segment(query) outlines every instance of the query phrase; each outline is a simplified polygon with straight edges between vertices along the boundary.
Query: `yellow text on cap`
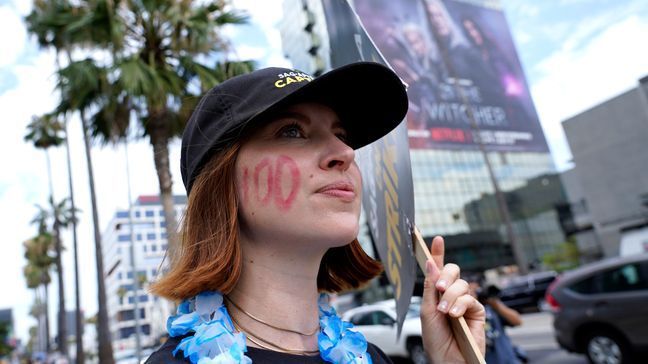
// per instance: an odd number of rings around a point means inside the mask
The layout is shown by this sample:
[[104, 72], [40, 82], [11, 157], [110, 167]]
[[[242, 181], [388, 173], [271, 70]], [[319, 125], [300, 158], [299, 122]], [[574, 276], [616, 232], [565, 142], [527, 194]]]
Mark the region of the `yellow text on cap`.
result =
[[304, 77], [298, 76], [290, 77], [291, 76], [281, 79], [277, 80], [274, 85], [278, 88], [282, 88], [289, 84], [297, 82], [304, 82], [304, 81], [308, 82], [312, 80], [312, 78], [310, 77]]

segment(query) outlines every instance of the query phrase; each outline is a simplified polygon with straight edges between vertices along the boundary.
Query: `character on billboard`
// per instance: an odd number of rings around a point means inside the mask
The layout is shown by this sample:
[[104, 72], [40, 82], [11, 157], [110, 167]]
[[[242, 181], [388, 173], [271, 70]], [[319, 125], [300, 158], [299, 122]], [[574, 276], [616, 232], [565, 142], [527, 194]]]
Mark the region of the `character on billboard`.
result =
[[524, 86], [519, 76], [515, 74], [513, 64], [505, 57], [504, 53], [500, 48], [499, 42], [493, 39], [479, 24], [476, 20], [469, 16], [463, 16], [461, 20], [462, 25], [472, 46], [478, 53], [480, 62], [480, 67], [476, 68], [480, 71], [471, 76], [475, 83], [481, 86], [480, 90], [486, 103], [495, 104], [499, 103], [506, 107], [510, 120], [521, 119], [523, 111], [520, 99], [524, 92]]
[[[181, 170], [188, 197], [180, 245], [167, 273], [150, 287], [155, 294], [181, 302], [175, 315], [166, 322], [170, 338], [146, 363], [261, 362], [284, 363], [391, 363], [390, 359], [348, 323], [343, 323], [324, 294], [356, 289], [381, 273], [382, 266], [364, 252], [358, 241], [362, 183], [359, 168], [355, 161], [355, 150], [372, 143], [399, 126], [407, 111], [407, 94], [400, 78], [390, 69], [378, 63], [362, 62], [343, 66], [316, 78], [294, 69], [268, 68], [233, 78], [213, 88], [202, 98], [188, 122], [182, 138]], [[461, 362], [463, 358], [446, 315], [464, 318], [483, 353], [485, 309], [469, 292], [467, 282], [460, 279], [459, 267], [453, 264], [439, 265], [430, 260], [421, 309], [424, 348], [433, 362]], [[443, 241], [438, 236], [433, 243], [434, 259], [443, 259]]]
[[460, 26], [458, 26], [441, 0], [424, 0], [426, 14], [432, 32], [438, 45], [441, 49], [443, 62], [450, 71], [449, 77], [460, 78], [468, 78], [474, 71], [477, 59], [477, 54], [472, 50], [466, 37]]
[[[426, 36], [425, 32], [419, 24], [408, 22], [399, 27], [397, 23], [388, 28], [388, 34], [386, 38], [385, 50], [390, 54], [394, 55], [391, 59], [391, 64], [396, 72], [409, 86], [408, 90], [410, 105], [408, 112], [408, 126], [410, 130], [427, 130], [427, 121], [430, 117], [428, 104], [439, 100], [438, 85], [446, 76], [444, 72], [438, 50]], [[428, 138], [413, 139], [414, 144], [418, 141], [426, 143]], [[413, 148], [419, 145], [412, 145]]]

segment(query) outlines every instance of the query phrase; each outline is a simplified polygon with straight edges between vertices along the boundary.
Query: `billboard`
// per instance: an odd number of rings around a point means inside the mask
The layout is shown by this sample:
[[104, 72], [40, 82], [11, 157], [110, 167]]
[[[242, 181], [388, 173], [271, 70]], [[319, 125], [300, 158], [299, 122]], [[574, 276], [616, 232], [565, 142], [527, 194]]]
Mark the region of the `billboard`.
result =
[[355, 8], [366, 30], [389, 63], [409, 87], [408, 135], [411, 149], [463, 149], [478, 148], [480, 139], [486, 150], [547, 152], [548, 148], [528, 88], [505, 17], [498, 1], [488, 0], [354, 0]]

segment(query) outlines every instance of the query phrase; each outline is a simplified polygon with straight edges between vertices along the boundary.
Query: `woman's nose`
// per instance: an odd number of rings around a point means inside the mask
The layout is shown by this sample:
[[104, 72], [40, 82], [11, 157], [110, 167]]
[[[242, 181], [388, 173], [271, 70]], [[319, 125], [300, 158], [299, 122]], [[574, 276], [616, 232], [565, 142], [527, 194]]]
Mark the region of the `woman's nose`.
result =
[[327, 170], [336, 168], [344, 171], [348, 169], [354, 161], [355, 155], [355, 151], [336, 136], [328, 139], [325, 145], [325, 150], [320, 163], [320, 167]]

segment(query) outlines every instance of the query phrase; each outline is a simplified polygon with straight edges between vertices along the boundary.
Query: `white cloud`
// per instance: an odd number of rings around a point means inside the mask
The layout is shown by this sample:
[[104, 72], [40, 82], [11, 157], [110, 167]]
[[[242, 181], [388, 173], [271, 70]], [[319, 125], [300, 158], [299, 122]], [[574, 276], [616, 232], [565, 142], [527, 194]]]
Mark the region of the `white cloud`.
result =
[[532, 91], [537, 108], [556, 163], [560, 170], [565, 169], [571, 156], [560, 122], [569, 117], [635, 86], [639, 78], [648, 74], [648, 48], [639, 46], [645, 43], [645, 34], [648, 34], [648, 20], [634, 15], [610, 25], [588, 41], [583, 47], [572, 49], [563, 49], [554, 53], [536, 65], [535, 70], [539, 76], [533, 84]]
[[516, 18], [532, 18], [538, 15], [540, 11], [539, 7], [536, 5], [523, 0], [519, 1], [508, 1], [506, 4], [508, 10], [513, 13]]
[[4, 67], [12, 65], [23, 53], [27, 39], [26, 31], [22, 23], [22, 20], [18, 14], [9, 6], [0, 6], [0, 34], [4, 34], [0, 39], [0, 49], [3, 49], [0, 53], [0, 67]]
[[32, 5], [33, 5], [32, 1], [18, 0], [13, 0], [12, 3], [13, 5], [16, 9], [18, 13], [22, 15], [27, 15], [30, 11], [31, 13]]
[[[253, 47], [245, 44], [246, 39], [241, 28], [233, 27], [226, 28], [226, 33], [233, 39], [240, 39], [240, 42], [235, 44], [236, 50], [236, 54], [242, 59], [250, 58], [259, 60], [262, 67], [269, 66], [289, 66], [290, 62], [283, 57], [282, 50], [282, 43], [278, 25], [283, 16], [283, 1], [272, 1], [234, 0], [234, 8], [246, 11], [250, 16], [250, 21], [253, 26], [260, 28], [265, 37], [266, 43], [263, 49], [264, 53], [262, 54], [257, 45]], [[244, 57], [245, 52], [250, 52], [250, 54], [260, 54], [260, 57]]]
[[283, 1], [276, 1], [240, 0], [234, 0], [234, 8], [247, 11], [251, 18], [251, 22], [261, 25], [263, 27], [275, 27], [277, 23], [281, 18], [283, 13], [282, 6]]
[[586, 43], [595, 34], [606, 29], [610, 25], [628, 18], [634, 14], [638, 13], [641, 8], [645, 7], [644, 4], [637, 2], [630, 3], [615, 9], [610, 9], [611, 11], [604, 11], [595, 16], [589, 16], [577, 23], [575, 27], [571, 26], [569, 30], [569, 35], [562, 45], [562, 50], [571, 50], [581, 46]]
[[258, 60], [265, 56], [268, 50], [264, 47], [255, 47], [246, 45], [236, 46], [232, 53], [235, 54], [236, 58], [242, 60]]

